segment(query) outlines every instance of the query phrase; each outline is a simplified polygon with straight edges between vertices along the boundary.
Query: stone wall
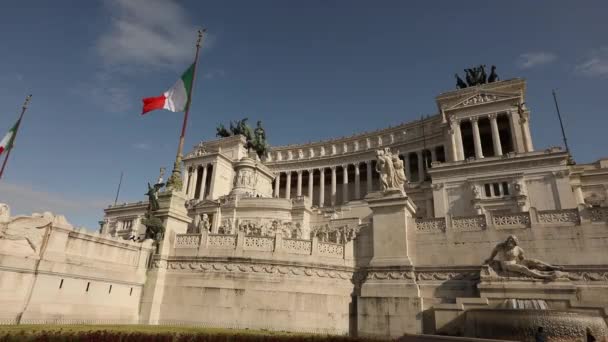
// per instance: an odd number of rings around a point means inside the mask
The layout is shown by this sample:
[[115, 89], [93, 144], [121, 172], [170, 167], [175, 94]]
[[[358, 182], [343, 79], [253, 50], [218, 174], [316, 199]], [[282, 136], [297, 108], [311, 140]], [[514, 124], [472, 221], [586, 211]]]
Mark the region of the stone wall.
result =
[[[21, 217], [8, 223], [8, 233], [0, 237], [0, 319], [4, 322], [38, 323], [47, 322], [90, 322], [137, 323], [142, 289], [146, 278], [146, 268], [151, 248], [149, 242], [138, 244], [93, 233], [75, 230], [65, 221], [53, 220], [43, 227], [38, 226], [37, 220], [30, 220], [26, 217]], [[31, 244], [32, 231], [38, 233], [43, 237], [39, 244]], [[16, 222], [20, 222], [18, 229], [12, 229]]]

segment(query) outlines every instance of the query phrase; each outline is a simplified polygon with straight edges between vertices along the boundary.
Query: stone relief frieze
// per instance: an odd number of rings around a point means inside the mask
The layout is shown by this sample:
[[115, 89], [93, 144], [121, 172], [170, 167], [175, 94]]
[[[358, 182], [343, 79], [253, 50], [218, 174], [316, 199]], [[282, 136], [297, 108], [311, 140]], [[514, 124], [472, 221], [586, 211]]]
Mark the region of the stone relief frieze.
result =
[[257, 219], [237, 219], [236, 227], [239, 232], [243, 232], [248, 236], [254, 236], [273, 237], [278, 234], [282, 235], [283, 238], [302, 239], [302, 225], [298, 222], [286, 221], [270, 218], [261, 218]]
[[317, 237], [320, 242], [328, 242], [340, 244], [344, 244], [355, 239], [359, 233], [360, 227], [355, 227], [347, 225], [341, 226], [333, 226], [329, 224], [323, 224], [325, 225], [316, 226], [311, 229], [310, 234], [310, 238]]

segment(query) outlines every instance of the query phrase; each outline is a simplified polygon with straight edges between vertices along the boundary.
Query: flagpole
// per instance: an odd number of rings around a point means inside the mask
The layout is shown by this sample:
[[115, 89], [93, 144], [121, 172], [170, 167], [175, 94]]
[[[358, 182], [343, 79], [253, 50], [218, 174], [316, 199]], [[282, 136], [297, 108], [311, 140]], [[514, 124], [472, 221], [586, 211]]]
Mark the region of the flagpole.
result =
[[184, 141], [190, 107], [192, 99], [192, 93], [195, 86], [196, 73], [199, 57], [199, 53], [203, 36], [207, 29], [203, 29], [198, 31], [198, 35], [196, 45], [196, 51], [193, 72], [192, 86], [190, 88], [187, 101], [181, 133], [179, 141], [177, 153], [172, 173], [167, 182], [167, 186], [177, 190], [181, 191], [183, 186], [181, 175], [181, 165]]
[[18, 133], [21, 122], [22, 119], [27, 108], [32, 95], [28, 95], [26, 98], [22, 108], [22, 110], [18, 120], [17, 126], [15, 130], [14, 136], [11, 139], [11, 146], [7, 152], [6, 156], [3, 162], [2, 167], [0, 170], [0, 179], [1, 179], [11, 152], [13, 148], [16, 137]]
[[119, 183], [117, 189], [117, 191], [114, 204], [115, 206], [117, 203], [117, 202], [119, 195], [122, 182], [123, 178], [123, 173], [121, 170], [121, 173]]
[[566, 136], [560, 112], [557, 100], [555, 89], [553, 89], [552, 92], [557, 113], [561, 129], [563, 141], [564, 141], [565, 148], [568, 155], [568, 164], [572, 165], [576, 164], [575, 163], [570, 153], [570, 150], [568, 145]]

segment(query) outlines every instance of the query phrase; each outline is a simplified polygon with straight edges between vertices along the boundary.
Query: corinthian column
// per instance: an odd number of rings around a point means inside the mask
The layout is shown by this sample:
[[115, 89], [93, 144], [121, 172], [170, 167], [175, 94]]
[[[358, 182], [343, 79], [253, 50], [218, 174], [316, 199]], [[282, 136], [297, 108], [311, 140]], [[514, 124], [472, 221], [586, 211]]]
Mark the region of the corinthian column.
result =
[[502, 156], [502, 148], [500, 140], [499, 132], [497, 122], [497, 115], [495, 114], [490, 114], [489, 116], [491, 128], [493, 145], [494, 153], [495, 156]]
[[324, 201], [325, 187], [324, 189], [325, 181], [325, 168], [321, 168], [319, 169], [320, 173], [320, 182], [319, 201], [319, 207], [323, 207], [324, 205]]
[[532, 152], [533, 150], [532, 140], [529, 125], [529, 115], [525, 112], [523, 112], [520, 116], [520, 122], [523, 131], [524, 145], [526, 152]]
[[297, 197], [302, 196], [302, 170], [298, 170], [297, 173]]
[[348, 165], [342, 165], [343, 172], [343, 176], [342, 195], [342, 203], [344, 203], [348, 202]]
[[193, 199], [195, 194], [196, 190], [195, 188], [198, 175], [198, 166], [192, 166], [192, 170], [189, 181], [188, 192], [188, 198]]
[[314, 180], [314, 171], [313, 169], [309, 169], [308, 172], [309, 177], [308, 186], [308, 196], [312, 204], [313, 198]]
[[360, 168], [359, 170], [360, 165], [359, 162], [358, 162], [354, 164], [355, 170], [354, 168], [355, 174], [355, 199], [359, 199], [361, 198], [360, 187]]
[[478, 118], [473, 116], [470, 120], [472, 127], [473, 134], [474, 144], [475, 155], [476, 159], [480, 159], [484, 157], [482, 151], [481, 141], [480, 136], [478, 124]]
[[290, 199], [291, 185], [291, 171], [289, 171], [287, 172], [286, 185], [286, 193], [285, 197], [286, 199]]
[[424, 176], [424, 166], [423, 155], [423, 151], [419, 150], [418, 152], [417, 150], [418, 168], [418, 182], [423, 182], [425, 177]]
[[279, 172], [276, 177], [275, 180], [274, 198], [278, 198], [280, 193], [280, 183], [281, 173]]
[[366, 161], [366, 173], [367, 171], [366, 178], [366, 184], [367, 192], [368, 194], [372, 192], [372, 184], [373, 186], [372, 179], [372, 162], [370, 161]]
[[198, 199], [205, 199], [206, 184], [207, 172], [207, 165], [204, 165], [203, 168], [203, 172], [201, 180], [201, 186]]
[[336, 166], [332, 166], [331, 169], [331, 205], [334, 206], [336, 205], [336, 181], [337, 183], [336, 174]]

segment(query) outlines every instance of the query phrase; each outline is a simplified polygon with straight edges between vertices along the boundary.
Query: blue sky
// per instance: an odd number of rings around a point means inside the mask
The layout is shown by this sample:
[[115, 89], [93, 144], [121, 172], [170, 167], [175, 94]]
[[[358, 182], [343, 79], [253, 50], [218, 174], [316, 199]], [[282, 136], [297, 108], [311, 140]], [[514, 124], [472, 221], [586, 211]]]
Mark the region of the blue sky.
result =
[[102, 208], [113, 201], [121, 170], [126, 172], [119, 202], [142, 200], [147, 181], [155, 181], [160, 166], [170, 167], [175, 154], [182, 114], [158, 111], [141, 118], [141, 97], [156, 96], [173, 84], [193, 58], [196, 27], [207, 27], [210, 33], [201, 57], [186, 143], [187, 149], [200, 140], [213, 138], [217, 124], [244, 117], [263, 121], [271, 144], [301, 143], [360, 132], [414, 120], [436, 111], [434, 96], [454, 88], [454, 73], [477, 64], [497, 65], [501, 79], [520, 77], [528, 79], [527, 104], [532, 111], [532, 133], [536, 149], [562, 144], [550, 89], [557, 88], [570, 145], [577, 162], [591, 162], [606, 155], [608, 113], [605, 107], [608, 82], [608, 2], [604, 1], [336, 1], [170, 1], [166, 0], [50, 1], [4, 1], [0, 13], [0, 130], [2, 135], [13, 124], [26, 93], [34, 94], [5, 175], [0, 182], [0, 202], [10, 203], [14, 215], [48, 210], [66, 215], [73, 224], [95, 228], [103, 213]]

